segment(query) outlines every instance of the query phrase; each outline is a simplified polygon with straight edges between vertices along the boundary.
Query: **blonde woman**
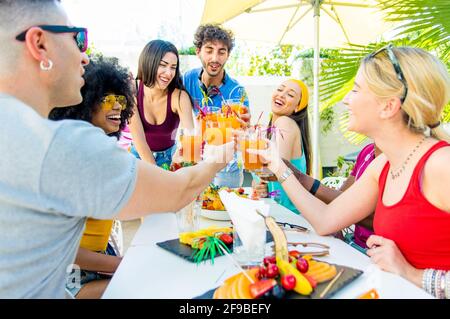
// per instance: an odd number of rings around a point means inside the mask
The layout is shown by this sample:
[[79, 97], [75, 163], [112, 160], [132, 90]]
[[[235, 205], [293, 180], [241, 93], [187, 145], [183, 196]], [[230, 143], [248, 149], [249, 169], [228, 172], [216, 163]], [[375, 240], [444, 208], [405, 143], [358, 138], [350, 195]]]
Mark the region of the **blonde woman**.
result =
[[319, 200], [300, 184], [272, 146], [268, 151], [257, 151], [275, 174], [294, 204], [320, 235], [328, 235], [356, 223], [375, 211], [374, 224], [375, 234], [367, 239], [368, 255], [381, 269], [400, 275], [439, 298], [450, 298], [450, 197], [448, 191], [450, 172], [448, 165], [450, 158], [449, 136], [441, 129], [440, 120], [443, 109], [450, 99], [450, 78], [445, 66], [434, 56], [420, 49], [408, 47], [397, 48], [389, 45], [364, 58], [358, 71], [353, 88], [344, 99], [350, 113], [349, 129], [371, 137], [383, 153], [370, 164], [364, 175], [346, 191], [328, 205]]

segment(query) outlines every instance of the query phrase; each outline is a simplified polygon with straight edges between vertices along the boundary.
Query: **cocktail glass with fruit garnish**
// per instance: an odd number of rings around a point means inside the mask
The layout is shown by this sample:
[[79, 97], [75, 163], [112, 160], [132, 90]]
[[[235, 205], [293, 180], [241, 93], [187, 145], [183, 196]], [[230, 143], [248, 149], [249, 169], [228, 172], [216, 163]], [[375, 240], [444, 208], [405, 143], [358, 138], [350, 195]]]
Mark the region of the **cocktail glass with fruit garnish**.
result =
[[242, 103], [244, 102], [239, 99], [227, 99], [229, 100], [224, 100], [224, 102], [222, 105], [222, 114], [224, 114], [228, 117], [234, 118], [233, 119], [232, 124], [234, 129], [238, 129], [243, 127], [243, 122], [239, 121], [240, 117], [240, 115], [249, 113], [248, 112], [248, 108]]
[[247, 150], [252, 149], [262, 150], [267, 148], [267, 143], [262, 132], [261, 128], [251, 128], [241, 134], [240, 141], [240, 148], [242, 156], [244, 168], [248, 171], [257, 172], [263, 170], [263, 164], [258, 155], [247, 152]]
[[182, 128], [180, 134], [180, 140], [182, 148], [182, 156], [184, 162], [193, 163], [198, 163], [201, 159], [202, 137], [200, 133], [197, 129], [190, 129]]
[[221, 145], [230, 142], [232, 139], [232, 128], [224, 122], [221, 123], [213, 121], [206, 121], [206, 128], [205, 132], [204, 139], [208, 144], [213, 145]]

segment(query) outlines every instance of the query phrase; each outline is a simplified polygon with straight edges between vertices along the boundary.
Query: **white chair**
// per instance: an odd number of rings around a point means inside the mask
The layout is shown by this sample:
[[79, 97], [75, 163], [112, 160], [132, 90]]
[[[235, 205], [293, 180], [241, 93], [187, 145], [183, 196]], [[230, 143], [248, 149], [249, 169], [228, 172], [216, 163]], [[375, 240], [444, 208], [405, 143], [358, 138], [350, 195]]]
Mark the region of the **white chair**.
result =
[[322, 184], [328, 187], [334, 188], [335, 189], [339, 189], [343, 184], [347, 178], [345, 177], [326, 177], [321, 180], [321, 182]]
[[124, 245], [123, 244], [123, 236], [122, 225], [120, 221], [115, 219], [113, 225], [109, 239], [109, 242], [115, 251], [118, 257], [119, 256], [123, 256]]

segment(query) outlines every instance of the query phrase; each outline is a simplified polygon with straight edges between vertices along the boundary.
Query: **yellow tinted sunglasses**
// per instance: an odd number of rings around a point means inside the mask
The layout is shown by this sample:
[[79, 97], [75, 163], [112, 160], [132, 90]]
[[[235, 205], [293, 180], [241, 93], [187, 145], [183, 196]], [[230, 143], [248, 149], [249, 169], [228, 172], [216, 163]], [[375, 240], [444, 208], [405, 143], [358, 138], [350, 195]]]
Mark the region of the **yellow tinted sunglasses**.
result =
[[121, 106], [121, 110], [125, 110], [125, 109], [127, 105], [127, 100], [125, 96], [121, 95], [115, 95], [109, 94], [111, 95], [106, 95], [101, 101], [101, 105], [103, 110], [108, 111], [108, 110], [112, 110], [116, 102], [120, 104]]

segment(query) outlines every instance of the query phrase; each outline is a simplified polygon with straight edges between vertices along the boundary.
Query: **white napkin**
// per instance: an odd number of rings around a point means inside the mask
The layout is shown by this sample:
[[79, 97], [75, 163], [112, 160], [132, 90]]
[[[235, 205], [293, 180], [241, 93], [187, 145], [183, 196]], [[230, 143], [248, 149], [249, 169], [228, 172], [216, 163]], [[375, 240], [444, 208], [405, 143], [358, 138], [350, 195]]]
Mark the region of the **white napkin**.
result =
[[234, 229], [238, 234], [246, 251], [251, 251], [252, 247], [258, 245], [258, 241], [262, 238], [266, 239], [266, 227], [264, 218], [257, 213], [256, 208], [265, 216], [269, 215], [270, 206], [263, 201], [258, 201], [245, 198], [239, 196], [233, 192], [228, 193], [225, 189], [218, 192], [220, 197], [232, 221]]

